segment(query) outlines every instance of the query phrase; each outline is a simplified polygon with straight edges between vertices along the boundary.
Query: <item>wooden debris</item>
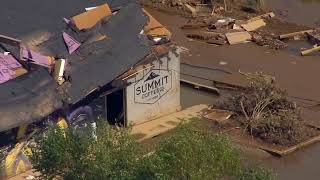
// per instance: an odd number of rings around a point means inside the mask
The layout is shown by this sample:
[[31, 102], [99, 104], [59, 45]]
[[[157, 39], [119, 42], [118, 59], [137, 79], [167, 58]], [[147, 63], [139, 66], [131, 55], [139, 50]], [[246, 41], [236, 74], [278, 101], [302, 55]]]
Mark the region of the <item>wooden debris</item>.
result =
[[79, 30], [88, 29], [92, 28], [94, 26], [102, 19], [108, 16], [112, 15], [111, 11], [108, 5], [109, 4], [103, 4], [105, 5], [98, 6], [95, 8], [89, 11], [82, 13], [71, 18], [74, 23]]
[[145, 27], [144, 28], [144, 33], [153, 37], [167, 37], [167, 39], [171, 39], [172, 35], [170, 31], [166, 28], [159, 22], [149, 13], [145, 10], [143, 8], [144, 13], [149, 17], [149, 21]]
[[320, 33], [316, 31], [312, 31], [314, 32], [308, 32], [306, 33], [308, 37], [308, 41], [309, 40], [311, 44], [315, 44], [320, 45]]
[[253, 31], [257, 30], [257, 29], [262, 27], [265, 26], [266, 26], [266, 24], [263, 19], [259, 19], [257, 20], [249, 21], [245, 24], [242, 24], [241, 27], [245, 29], [245, 30], [250, 32]]
[[206, 41], [208, 44], [222, 45], [226, 44], [226, 40], [222, 38], [217, 38], [219, 39], [210, 39]]
[[65, 69], [65, 61], [66, 63], [65, 59], [60, 59], [56, 61], [54, 71], [54, 78], [60, 86], [64, 81], [65, 81], [63, 77]]
[[320, 51], [320, 46], [319, 46], [309, 49], [301, 51], [301, 55], [304, 56], [317, 51]]
[[184, 5], [186, 8], [192, 15], [194, 18], [197, 14], [197, 13], [196, 9], [188, 4], [184, 4]]
[[198, 24], [186, 24], [180, 27], [182, 29], [198, 29], [202, 28], [207, 27], [207, 24], [205, 23], [200, 23]]
[[208, 27], [210, 29], [217, 29], [228, 26], [231, 24], [233, 24], [235, 21], [235, 19], [227, 17], [227, 18], [216, 20], [218, 21]]
[[279, 36], [279, 39], [283, 39], [292, 38], [295, 36], [300, 35], [304, 35], [304, 34], [313, 32], [315, 30], [310, 29], [312, 30], [307, 30], [295, 32], [286, 34], [283, 34]]
[[252, 38], [254, 42], [258, 45], [266, 47], [273, 49], [282, 49], [288, 47], [288, 44], [284, 42], [283, 42], [280, 40], [272, 38], [273, 37], [262, 36], [258, 34], [253, 34]]
[[263, 14], [252, 18], [248, 20], [248, 22], [251, 21], [260, 20], [258, 19], [265, 18], [271, 18], [275, 17], [275, 16], [274, 12], [268, 12], [270, 13]]
[[202, 40], [206, 41], [212, 38], [214, 38], [218, 35], [216, 34], [212, 35], [204, 33], [192, 33], [185, 35], [189, 38], [193, 39]]
[[236, 44], [243, 43], [247, 41], [249, 41], [253, 38], [252, 37], [247, 31], [245, 31], [241, 32], [227, 33], [225, 34], [228, 41], [230, 45]]
[[202, 32], [201, 34], [200, 32], [198, 33], [187, 34], [186, 36], [189, 38], [202, 41], [205, 41], [206, 43], [220, 45], [226, 44], [226, 39], [224, 35], [219, 33], [206, 33]]
[[222, 124], [226, 122], [233, 114], [232, 112], [225, 110], [215, 109], [211, 109], [209, 114], [205, 115], [204, 117], [208, 119], [212, 120], [220, 124]]
[[240, 25], [234, 24], [232, 29], [237, 30], [244, 30], [239, 26]]

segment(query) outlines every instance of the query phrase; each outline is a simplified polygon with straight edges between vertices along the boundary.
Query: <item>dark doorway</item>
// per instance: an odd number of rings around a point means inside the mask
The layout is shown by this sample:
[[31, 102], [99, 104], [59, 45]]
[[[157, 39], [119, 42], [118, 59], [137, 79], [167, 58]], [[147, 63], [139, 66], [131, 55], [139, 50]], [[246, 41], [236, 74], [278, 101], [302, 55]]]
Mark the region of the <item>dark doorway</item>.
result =
[[115, 124], [123, 126], [125, 124], [124, 121], [125, 117], [124, 98], [124, 90], [122, 89], [105, 96], [106, 110], [106, 117], [110, 124], [115, 125]]

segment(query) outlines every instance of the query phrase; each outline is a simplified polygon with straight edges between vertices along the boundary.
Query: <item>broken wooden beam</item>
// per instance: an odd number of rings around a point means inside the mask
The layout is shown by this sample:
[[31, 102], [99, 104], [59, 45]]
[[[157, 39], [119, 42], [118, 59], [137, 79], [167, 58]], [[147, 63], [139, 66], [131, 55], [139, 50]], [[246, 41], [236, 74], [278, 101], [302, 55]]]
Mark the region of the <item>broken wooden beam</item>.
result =
[[295, 32], [286, 34], [283, 34], [279, 36], [279, 39], [282, 39], [291, 38], [298, 35], [302, 35], [306, 33], [310, 33], [314, 31], [313, 29], [309, 29], [311, 30], [307, 30]]
[[320, 51], [320, 46], [319, 46], [309, 49], [301, 51], [301, 55], [304, 56], [317, 51]]

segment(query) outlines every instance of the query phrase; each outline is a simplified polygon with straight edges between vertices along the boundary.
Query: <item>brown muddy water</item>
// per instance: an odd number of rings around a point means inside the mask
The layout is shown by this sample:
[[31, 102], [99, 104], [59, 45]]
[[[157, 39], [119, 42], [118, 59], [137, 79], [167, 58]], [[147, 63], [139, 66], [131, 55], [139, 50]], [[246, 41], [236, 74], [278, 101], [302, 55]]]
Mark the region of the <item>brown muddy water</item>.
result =
[[[218, 47], [188, 40], [179, 27], [187, 21], [183, 18], [175, 15], [170, 15], [156, 10], [148, 9], [153, 16], [154, 16], [173, 33], [173, 39], [177, 45], [188, 48], [191, 51], [182, 54], [181, 61], [184, 64], [192, 64], [192, 68], [182, 65], [182, 74], [197, 74], [202, 77], [213, 79], [220, 78], [229, 72], [236, 74], [240, 68], [244, 72], [252, 72], [261, 71], [275, 76], [281, 86], [287, 89], [289, 94], [299, 100], [306, 99], [306, 106], [316, 104], [320, 102], [320, 85], [319, 81], [320, 73], [320, 55], [304, 57], [300, 57], [297, 51], [301, 47], [310, 46], [304, 42], [298, 42], [290, 43], [290, 47], [282, 51], [276, 51], [261, 47], [251, 43], [229, 46], [222, 46]], [[307, 179], [320, 179], [320, 171], [318, 170], [320, 165], [320, 144], [318, 143], [296, 152], [286, 157], [280, 158], [273, 158], [263, 159], [260, 163], [265, 166], [274, 170], [277, 175], [278, 179], [290, 179], [294, 180]], [[299, 23], [311, 26], [317, 25], [320, 15], [316, 14], [320, 12], [320, 3], [304, 3], [297, 0], [268, 0], [267, 5], [275, 10], [283, 20]], [[209, 103], [215, 101], [217, 97], [209, 93], [182, 86], [181, 91], [181, 102], [183, 107], [187, 107], [198, 104], [205, 103]], [[312, 111], [307, 111], [307, 118], [316, 125], [320, 125], [320, 113], [319, 108]], [[283, 9], [288, 13], [285, 17], [281, 12]], [[209, 69], [194, 68], [196, 66], [204, 67]], [[253, 161], [259, 162], [258, 158]]]
[[274, 11], [279, 18], [286, 21], [294, 23], [308, 26], [313, 27], [319, 27], [320, 25], [320, 0], [265, 0], [266, 2], [267, 7]]

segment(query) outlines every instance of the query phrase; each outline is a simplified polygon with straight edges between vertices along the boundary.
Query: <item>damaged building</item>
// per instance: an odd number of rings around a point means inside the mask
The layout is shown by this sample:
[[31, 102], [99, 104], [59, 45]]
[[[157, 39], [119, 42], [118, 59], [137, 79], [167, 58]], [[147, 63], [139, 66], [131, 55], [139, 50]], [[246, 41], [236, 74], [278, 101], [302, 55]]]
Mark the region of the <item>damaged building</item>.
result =
[[79, 1], [75, 0], [63, 1], [46, 1], [31, 0], [27, 2], [19, 2], [15, 0], [6, 0], [2, 2], [1, 9], [3, 16], [0, 17], [1, 26], [0, 48], [0, 132], [6, 132], [33, 124], [42, 125], [48, 122], [63, 118], [70, 124], [80, 126], [88, 120], [98, 116], [108, 120], [111, 124], [118, 123], [123, 125], [134, 124], [139, 124], [176, 111], [180, 110], [180, 86], [179, 82], [180, 60], [179, 51], [170, 41], [171, 33], [147, 12], [134, 0], [101, 1]]

